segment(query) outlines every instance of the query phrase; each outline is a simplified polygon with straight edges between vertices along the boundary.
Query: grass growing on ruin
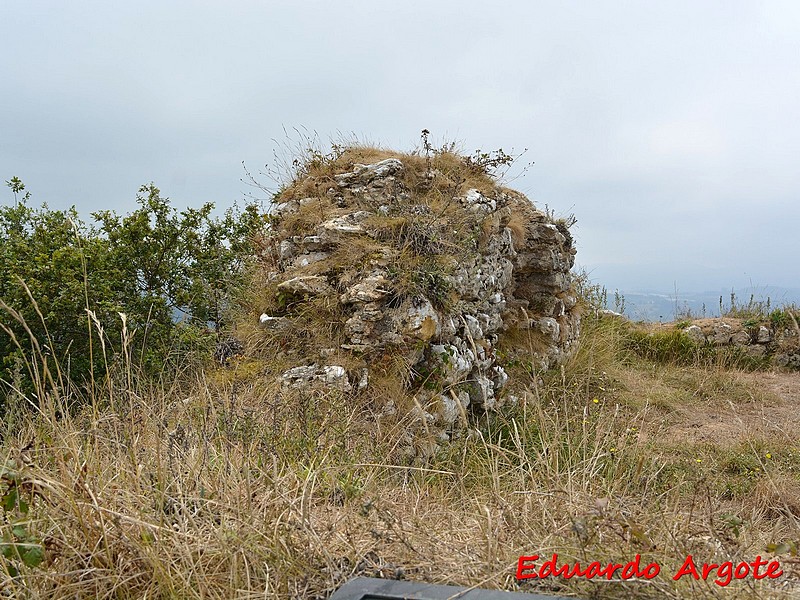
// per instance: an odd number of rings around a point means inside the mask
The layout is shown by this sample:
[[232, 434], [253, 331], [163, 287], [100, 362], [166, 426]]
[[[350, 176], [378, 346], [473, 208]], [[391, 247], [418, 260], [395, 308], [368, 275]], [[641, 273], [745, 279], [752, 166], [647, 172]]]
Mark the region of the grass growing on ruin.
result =
[[[788, 429], [783, 437], [749, 428], [730, 439], [681, 436], [683, 422], [701, 413], [734, 423], [756, 404], [778, 402], [745, 374], [722, 365], [681, 365], [638, 357], [626, 344], [625, 333], [607, 319], [586, 321], [582, 349], [561, 372], [520, 374], [519, 401], [499, 414], [478, 418], [466, 435], [443, 447], [424, 463], [397, 462], [393, 452], [408, 423], [334, 392], [280, 398], [274, 385], [243, 364], [244, 376], [199, 371], [163, 386], [139, 386], [136, 371], [120, 371], [92, 391], [91, 401], [78, 411], [68, 409], [76, 391], [55, 386], [40, 389], [41, 408], [18, 419], [0, 446], [3, 507], [0, 593], [17, 597], [155, 598], [324, 597], [355, 574], [516, 590], [514, 575], [518, 555], [558, 553], [563, 561], [628, 561], [636, 554], [661, 565], [663, 575], [649, 581], [607, 582], [552, 579], [522, 585], [522, 589], [611, 598], [666, 598], [727, 597], [735, 590], [754, 598], [789, 598], [797, 591], [784, 582], [733, 582], [726, 588], [685, 578], [676, 584], [669, 576], [691, 552], [697, 561], [768, 556], [778, 545], [785, 571], [798, 573], [790, 553], [800, 537], [798, 495], [800, 456], [796, 434]], [[40, 356], [44, 375], [52, 367]]]
[[[269, 263], [265, 271], [281, 272], [285, 278], [326, 275], [340, 295], [365, 277], [379, 273], [392, 307], [423, 297], [444, 313], [455, 310], [459, 298], [450, 279], [456, 269], [477, 259], [491, 241], [507, 227], [518, 245], [530, 236], [534, 221], [544, 219], [521, 194], [500, 188], [491, 170], [513, 160], [501, 151], [464, 157], [451, 146], [435, 149], [425, 143], [421, 150], [407, 154], [358, 145], [334, 146], [329, 153], [307, 148], [304, 159], [296, 162], [275, 197], [271, 222], [275, 226], [267, 244], [281, 251], [263, 252], [260, 259]], [[352, 345], [344, 336], [350, 308], [336, 310], [325, 298], [305, 298], [288, 294], [276, 280], [262, 281], [242, 304], [248, 308], [241, 333], [248, 342], [248, 354], [265, 358], [265, 371], [271, 375], [292, 366], [288, 358], [308, 364], [333, 361], [353, 372], [369, 366], [372, 383], [366, 393], [372, 395], [373, 405], [381, 407], [389, 397], [401, 409], [434, 408], [420, 405], [411, 388], [401, 383], [409, 379], [433, 383], [434, 374], [413, 371], [425, 346], [414, 341], [395, 344], [384, 356], [364, 355], [364, 348], [342, 353], [342, 344]], [[404, 165], [389, 178], [379, 178], [378, 192], [370, 191], [371, 180], [342, 192], [337, 182], [360, 165], [388, 159], [399, 159]], [[494, 203], [501, 192], [503, 205], [499, 210], [476, 213], [461, 197], [471, 189], [483, 190]], [[279, 330], [260, 331], [247, 322], [254, 313], [285, 318]], [[348, 233], [340, 234], [335, 219], [355, 217]], [[508, 357], [532, 348], [530, 342], [518, 353], [509, 339]], [[422, 336], [432, 336], [437, 325], [429, 319], [429, 331], [419, 331]], [[394, 360], [394, 354], [404, 355], [406, 362]], [[530, 332], [522, 332], [520, 337], [530, 338]], [[296, 261], [295, 252], [306, 257]]]
[[[407, 166], [401, 180], [410, 190], [425, 191], [429, 200], [440, 199], [448, 200], [471, 188], [484, 192], [492, 192], [498, 183], [487, 172], [487, 163], [479, 159], [467, 160], [452, 145], [441, 148], [428, 148], [427, 152], [401, 153], [372, 146], [359, 144], [334, 145], [328, 153], [314, 147], [310, 140], [309, 147], [303, 148], [282, 177], [283, 189], [274, 199], [279, 203], [311, 197], [324, 197], [329, 188], [335, 185], [334, 175], [351, 171], [356, 164], [371, 164], [390, 158], [401, 157]], [[505, 164], [512, 162], [513, 157], [507, 157]], [[432, 178], [426, 176], [433, 172], [437, 175]], [[487, 161], [493, 158], [487, 155]]]
[[[792, 597], [797, 594], [797, 547], [800, 543], [800, 427], [795, 407], [765, 373], [748, 373], [735, 361], [703, 354], [671, 333], [654, 335], [586, 309], [579, 352], [560, 369], [543, 373], [529, 357], [544, 344], [528, 327], [513, 327], [499, 349], [511, 378], [506, 406], [497, 413], [463, 415], [469, 426], [446, 443], [427, 432], [408, 392], [414, 374], [402, 352], [383, 355], [370, 364], [370, 389], [365, 393], [283, 390], [273, 376], [298, 363], [283, 351], [286, 337], [301, 341], [308, 357], [342, 344], [339, 307], [320, 297], [283, 332], [266, 333], [252, 322], [258, 313], [289, 314], [293, 300], [258, 275], [242, 303], [250, 312], [237, 332], [250, 352], [222, 366], [184, 369], [160, 381], [144, 377], [124, 354], [86, 391], [57, 377], [62, 366], [31, 340], [17, 340], [38, 352], [23, 369], [37, 374], [34, 395], [15, 399], [20, 408], [0, 431], [0, 597], [105, 598], [322, 598], [356, 575], [604, 598]], [[433, 282], [442, 264], [419, 257], [434, 242], [456, 257], [455, 239], [480, 244], [481, 232], [459, 230], [458, 212], [446, 200], [469, 189], [495, 185], [481, 161], [496, 160], [480, 153], [469, 162], [447, 150], [413, 155], [404, 183], [436, 217], [422, 232], [396, 214], [371, 223], [400, 248], [399, 288], [408, 295]], [[325, 197], [335, 173], [396, 155], [381, 150], [358, 147], [315, 155], [302, 164], [278, 201], [319, 198], [290, 217], [292, 234], [308, 234], [340, 210]], [[519, 555], [554, 553], [564, 562], [628, 562], [637, 554], [661, 565], [662, 575], [652, 580], [604, 581], [549, 579], [518, 584], [514, 577]], [[787, 574], [783, 580], [733, 581], [728, 588], [671, 576], [689, 553], [699, 563], [772, 557], [777, 552]], [[343, 264], [366, 264], [381, 249], [355, 239], [329, 259]], [[525, 237], [525, 214], [510, 214], [506, 223], [516, 238]], [[354, 370], [361, 365], [337, 355], [336, 362]], [[435, 229], [441, 216], [451, 217], [447, 231]], [[411, 443], [419, 446], [415, 461], [403, 450]], [[594, 303], [591, 289], [582, 290], [587, 306]], [[313, 262], [302, 273], [315, 274]], [[418, 174], [438, 171], [432, 179]]]

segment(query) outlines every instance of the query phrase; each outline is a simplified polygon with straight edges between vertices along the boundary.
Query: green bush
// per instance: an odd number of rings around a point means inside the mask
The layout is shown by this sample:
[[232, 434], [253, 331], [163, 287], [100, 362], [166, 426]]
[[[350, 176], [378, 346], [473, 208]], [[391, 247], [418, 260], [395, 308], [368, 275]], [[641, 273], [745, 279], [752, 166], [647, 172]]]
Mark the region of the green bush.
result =
[[47, 379], [64, 379], [81, 385], [108, 375], [109, 366], [124, 347], [128, 359], [150, 374], [168, 370], [177, 354], [196, 353], [209, 356], [216, 333], [223, 325], [246, 274], [248, 257], [252, 256], [254, 237], [265, 222], [256, 206], [250, 204], [242, 211], [231, 209], [221, 218], [212, 217], [213, 204], [178, 212], [152, 183], [141, 188], [137, 197], [138, 209], [123, 217], [110, 210], [94, 213], [92, 225], [81, 220], [74, 206], [66, 211], [29, 207], [30, 194], [18, 198], [25, 185], [17, 177], [7, 182], [15, 195], [15, 206], [0, 207], [0, 413], [8, 393], [28, 394], [47, 385]]

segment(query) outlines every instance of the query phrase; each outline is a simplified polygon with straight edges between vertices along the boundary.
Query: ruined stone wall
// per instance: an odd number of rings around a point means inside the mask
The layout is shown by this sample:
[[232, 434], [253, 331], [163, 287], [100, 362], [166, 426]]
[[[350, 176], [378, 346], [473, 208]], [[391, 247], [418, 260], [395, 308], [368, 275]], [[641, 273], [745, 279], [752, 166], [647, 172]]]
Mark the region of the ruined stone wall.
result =
[[[387, 375], [386, 364], [400, 357], [408, 372], [401, 383], [426, 421], [448, 427], [458, 426], [470, 411], [492, 410], [502, 401], [509, 378], [497, 348], [506, 334], [523, 332], [537, 343], [528, 357], [535, 369], [550, 369], [575, 351], [579, 333], [579, 316], [570, 272], [576, 251], [566, 224], [556, 222], [519, 193], [482, 182], [479, 188], [451, 185], [452, 174], [440, 172], [428, 165], [420, 174], [420, 159], [398, 156], [367, 164], [352, 164], [348, 170], [323, 178], [309, 175], [282, 196], [275, 207], [264, 259], [272, 296], [266, 299], [261, 325], [286, 368], [279, 376], [284, 389], [335, 388], [355, 394], [369, 390], [376, 380]], [[386, 397], [385, 411], [397, 410], [395, 399]]]
[[682, 331], [699, 345], [708, 345], [716, 347], [735, 347], [755, 358], [767, 360], [774, 366], [800, 370], [800, 329], [793, 315], [787, 311], [785, 322], [778, 322], [747, 320], [732, 318], [715, 318], [695, 320]]

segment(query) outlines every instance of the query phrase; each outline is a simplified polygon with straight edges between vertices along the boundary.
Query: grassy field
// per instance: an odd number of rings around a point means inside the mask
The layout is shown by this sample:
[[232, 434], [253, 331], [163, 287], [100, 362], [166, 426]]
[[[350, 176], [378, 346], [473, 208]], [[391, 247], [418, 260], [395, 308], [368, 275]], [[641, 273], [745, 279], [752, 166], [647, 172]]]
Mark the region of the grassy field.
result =
[[[708, 356], [661, 354], [643, 350], [631, 328], [612, 318], [585, 318], [580, 351], [559, 372], [535, 373], [523, 359], [508, 364], [518, 402], [493, 415], [474, 415], [469, 429], [444, 445], [425, 462], [397, 461], [395, 448], [408, 424], [352, 397], [320, 392], [286, 398], [263, 373], [267, 357], [236, 360], [228, 367], [188, 371], [157, 383], [144, 384], [131, 367], [120, 369], [84, 396], [66, 386], [49, 385], [38, 410], [16, 410], [4, 424], [0, 458], [3, 556], [0, 560], [0, 598], [324, 598], [353, 575], [552, 593], [585, 598], [791, 598], [800, 596], [800, 563], [795, 555], [800, 538], [800, 386], [797, 374], [742, 370], [729, 361]], [[516, 581], [518, 556], [555, 554], [561, 563], [626, 563], [641, 555], [641, 565], [656, 562], [662, 571], [654, 578], [547, 578]], [[689, 554], [697, 564], [778, 559], [785, 574], [778, 579], [734, 579], [726, 586], [687, 577], [671, 579]], [[36, 368], [43, 383], [53, 368], [43, 356]]]
[[[348, 579], [358, 575], [595, 598], [800, 598], [800, 375], [767, 370], [764, 358], [695, 344], [680, 330], [689, 322], [645, 327], [602, 312], [606, 293], [579, 276], [574, 282], [586, 308], [579, 349], [559, 370], [538, 373], [534, 356], [542, 342], [527, 330], [510, 331], [496, 351], [510, 377], [506, 403], [497, 412], [464, 414], [461, 426], [446, 441], [421, 418], [402, 353], [386, 354], [387, 363], [371, 364], [369, 389], [351, 392], [285, 390], [275, 376], [326, 348], [340, 348], [338, 304], [320, 297], [289, 334], [258, 329], [256, 314], [278, 314], [285, 299], [258, 270], [241, 303], [237, 332], [245, 350], [221, 364], [203, 364], [181, 351], [170, 352], [161, 378], [140, 370], [124, 321], [104, 375], [93, 372], [91, 383], [76, 388], [44, 342], [11, 337], [26, 360], [11, 378], [0, 435], [0, 598], [326, 598]], [[487, 167], [507, 165], [512, 158], [501, 152], [464, 159], [447, 150], [431, 153], [406, 157], [406, 188], [423, 190], [441, 217], [467, 187], [495, 186]], [[323, 198], [335, 174], [348, 160], [373, 161], [389, 156], [376, 149], [353, 148], [291, 164], [295, 183], [282, 191], [283, 201], [301, 200], [311, 193]], [[517, 579], [520, 556], [539, 555], [538, 565], [557, 554], [559, 565], [623, 565], [634, 560], [661, 568], [654, 576], [562, 577]], [[431, 254], [456, 253], [471, 222], [449, 221], [442, 247], [416, 247], [427, 238], [406, 222], [375, 217], [388, 237], [400, 233], [407, 275]], [[747, 326], [798, 327], [793, 312], [765, 311], [751, 303], [736, 315]], [[734, 577], [733, 567], [758, 560], [777, 562], [781, 577]], [[301, 208], [288, 217], [288, 233], [312, 232], [321, 218]], [[351, 242], [328, 258], [343, 267], [376, 248]], [[415, 277], [397, 278], [407, 294], [438, 292], [447, 302], [442, 276], [422, 292]], [[719, 564], [703, 578], [673, 578], [690, 555], [696, 565]], [[89, 342], [109, 337], [91, 310], [95, 331]], [[6, 310], [30, 337], [36, 337], [16, 311]], [[511, 220], [508, 228], [524, 236], [525, 221]], [[426, 262], [427, 273], [439, 274], [441, 265]], [[279, 349], [291, 341], [297, 347], [291, 356]], [[438, 177], [413, 181], [436, 167]]]

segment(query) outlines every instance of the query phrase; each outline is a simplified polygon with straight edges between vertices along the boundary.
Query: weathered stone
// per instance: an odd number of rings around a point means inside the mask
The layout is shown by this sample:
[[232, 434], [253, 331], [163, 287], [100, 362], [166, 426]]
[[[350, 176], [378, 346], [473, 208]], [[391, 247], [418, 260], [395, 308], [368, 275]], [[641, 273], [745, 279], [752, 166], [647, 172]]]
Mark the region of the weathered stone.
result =
[[493, 374], [492, 379], [495, 392], [496, 391], [502, 389], [507, 384], [509, 377], [505, 370], [500, 366], [496, 365], [492, 367], [492, 372]]
[[785, 352], [781, 352], [775, 355], [773, 359], [774, 364], [779, 367], [794, 369], [800, 369], [800, 351], [791, 352], [790, 350]]
[[415, 417], [421, 421], [423, 421], [427, 424], [433, 424], [437, 419], [429, 412], [425, 410], [417, 403], [410, 411], [411, 416]]
[[447, 345], [432, 345], [431, 350], [432, 360], [437, 361], [437, 366], [445, 383], [450, 384], [461, 381], [470, 373], [473, 368], [475, 358], [470, 351], [463, 352], [454, 345], [449, 344]]
[[700, 327], [696, 325], [691, 325], [684, 329], [684, 334], [688, 336], [692, 341], [698, 344], [704, 344], [706, 340], [705, 335]]
[[489, 302], [493, 304], [501, 304], [501, 303], [505, 304], [505, 301], [502, 293], [496, 293], [491, 295], [488, 299]]
[[720, 322], [713, 325], [711, 333], [708, 337], [709, 341], [715, 345], [727, 345], [732, 342], [733, 334], [733, 330], [731, 326], [724, 322]]
[[295, 277], [284, 282], [278, 285], [278, 289], [287, 291], [296, 294], [304, 294], [313, 295], [326, 294], [334, 291], [328, 283], [326, 278], [322, 276], [309, 275]]
[[503, 328], [503, 320], [500, 312], [503, 308], [502, 306], [498, 306], [489, 312], [478, 312], [476, 316], [485, 337], [500, 330]]
[[319, 227], [319, 239], [324, 243], [336, 241], [339, 235], [357, 234], [364, 233], [365, 230], [362, 224], [366, 219], [374, 214], [367, 211], [358, 211], [353, 213], [342, 216], [323, 222]]
[[285, 382], [307, 381], [314, 377], [316, 373], [317, 367], [316, 365], [310, 365], [308, 366], [300, 366], [290, 369], [283, 373], [282, 378]]
[[441, 340], [452, 340], [456, 335], [458, 329], [454, 316], [444, 315], [440, 321], [441, 333]]
[[434, 398], [437, 402], [439, 410], [439, 416], [445, 425], [452, 425], [458, 422], [462, 413], [462, 409], [460, 406], [458, 401], [446, 395], [438, 395]]
[[570, 311], [577, 305], [577, 297], [573, 295], [568, 294], [563, 296], [562, 300], [564, 304], [565, 310]]
[[468, 301], [495, 298], [495, 304], [502, 302], [504, 298], [502, 293], [509, 285], [512, 279], [513, 267], [511, 261], [499, 255], [489, 255], [471, 263], [459, 265], [452, 276], [456, 289], [463, 299]]
[[364, 184], [376, 179], [397, 175], [403, 171], [404, 167], [402, 161], [394, 158], [390, 158], [373, 164], [368, 165], [360, 164], [356, 164], [354, 171], [334, 176], [336, 183], [340, 186], [350, 186], [359, 183]]
[[292, 258], [296, 255], [297, 251], [297, 246], [291, 241], [289, 239], [281, 241], [279, 248], [279, 255], [281, 260], [284, 261], [288, 260]]
[[477, 405], [486, 410], [490, 410], [496, 406], [496, 401], [494, 397], [493, 382], [488, 378], [484, 376], [477, 376], [469, 385], [468, 391], [471, 404]]
[[291, 265], [296, 268], [301, 268], [327, 259], [330, 255], [324, 252], [317, 252], [313, 253], [306, 253], [295, 257]]
[[469, 189], [462, 199], [462, 204], [468, 209], [476, 212], [487, 213], [497, 210], [497, 204], [496, 200], [486, 197], [476, 189]]
[[536, 273], [544, 273], [569, 270], [569, 255], [565, 254], [556, 247], [550, 247], [544, 246], [528, 252], [517, 252], [514, 258], [514, 267], [519, 274]]
[[567, 291], [571, 285], [571, 281], [570, 277], [567, 273], [557, 272], [552, 272], [548, 273], [537, 273], [531, 274], [523, 279], [519, 280], [514, 295], [519, 298], [528, 299], [539, 297], [543, 294], [556, 297], [560, 294]]
[[310, 235], [308, 236], [294, 236], [292, 239], [292, 243], [301, 248], [305, 252], [316, 252], [329, 249], [330, 245], [325, 242], [320, 235]]
[[480, 324], [479, 320], [475, 316], [467, 314], [468, 315], [464, 315], [465, 326], [473, 340], [475, 340], [483, 338], [483, 331]]
[[392, 416], [396, 414], [397, 410], [396, 405], [393, 399], [388, 399], [384, 405], [381, 412], [382, 416]]
[[356, 302], [373, 302], [384, 298], [390, 291], [390, 281], [385, 277], [383, 273], [376, 273], [365, 278], [360, 282], [352, 286], [340, 297], [340, 301], [344, 304]]
[[369, 347], [364, 343], [371, 333], [373, 328], [371, 323], [363, 319], [361, 315], [357, 314], [349, 318], [345, 324], [345, 333], [351, 343], [342, 347], [351, 348], [356, 345], [366, 348]]
[[555, 242], [562, 245], [566, 240], [562, 233], [561, 234], [555, 224], [551, 223], [538, 223], [530, 227], [530, 234], [533, 239], [538, 241]]
[[403, 324], [403, 333], [410, 336], [423, 340], [429, 340], [442, 331], [439, 325], [439, 315], [429, 300], [423, 298], [407, 307], [402, 318]]
[[349, 381], [345, 370], [342, 366], [333, 365], [322, 367], [319, 377], [320, 380], [327, 385], [338, 387], [345, 387], [349, 389]]
[[305, 389], [315, 387], [321, 387], [349, 391], [352, 389], [346, 372], [344, 368], [337, 365], [321, 366], [314, 365], [301, 366], [290, 369], [283, 373], [280, 378], [282, 385], [288, 388], [295, 389]]
[[367, 388], [369, 384], [369, 369], [365, 367], [360, 370], [359, 375], [359, 379], [356, 387], [360, 390], [363, 390]]
[[267, 314], [262, 314], [259, 319], [261, 326], [265, 329], [269, 330], [273, 330], [278, 328], [287, 322], [287, 319], [284, 317], [277, 317], [271, 316]]
[[557, 342], [560, 338], [561, 329], [557, 320], [551, 317], [543, 317], [538, 319], [537, 326], [538, 330], [549, 337], [552, 342]]
[[764, 326], [760, 326], [757, 335], [756, 341], [760, 344], [764, 344], [768, 343], [772, 341], [772, 335], [770, 330]]
[[274, 204], [272, 206], [271, 213], [277, 217], [283, 217], [296, 212], [302, 207], [317, 201], [316, 198], [307, 197], [299, 200], [291, 200], [287, 202]]

